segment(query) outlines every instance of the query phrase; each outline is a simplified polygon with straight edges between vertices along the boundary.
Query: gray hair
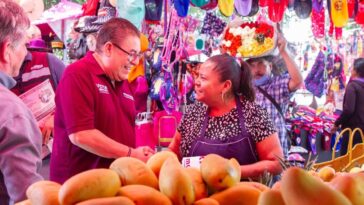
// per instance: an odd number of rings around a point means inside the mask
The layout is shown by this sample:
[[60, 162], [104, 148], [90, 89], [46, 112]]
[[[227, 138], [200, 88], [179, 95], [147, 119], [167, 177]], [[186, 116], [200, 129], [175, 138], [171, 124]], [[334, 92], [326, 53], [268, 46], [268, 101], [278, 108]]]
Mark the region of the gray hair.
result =
[[30, 21], [23, 9], [23, 8], [12, 0], [0, 0], [0, 44], [2, 44], [6, 41], [10, 41], [13, 45], [17, 45], [18, 41], [23, 38], [24, 35], [26, 30], [27, 30], [30, 25]]

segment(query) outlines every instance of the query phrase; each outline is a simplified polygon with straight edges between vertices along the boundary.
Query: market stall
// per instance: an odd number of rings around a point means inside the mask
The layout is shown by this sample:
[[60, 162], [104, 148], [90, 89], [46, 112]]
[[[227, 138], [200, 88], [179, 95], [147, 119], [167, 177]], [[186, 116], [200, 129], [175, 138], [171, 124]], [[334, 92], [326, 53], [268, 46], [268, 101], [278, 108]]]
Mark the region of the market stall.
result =
[[[65, 43], [69, 32], [78, 37], [71, 36], [72, 42], [66, 45], [64, 54], [81, 47], [76, 55], [68, 56], [76, 61], [90, 51], [95, 51], [96, 36], [103, 24], [113, 17], [126, 18], [141, 31], [141, 57], [131, 69], [127, 79], [134, 96], [123, 93], [124, 97], [133, 100], [137, 114], [135, 120], [135, 147], [128, 146], [127, 156], [115, 159], [106, 167], [79, 172], [66, 180], [63, 184], [49, 181], [36, 182], [27, 189], [27, 199], [18, 205], [27, 203], [62, 204], [194, 204], [306, 205], [319, 203], [323, 205], [358, 205], [364, 203], [364, 198], [360, 190], [364, 183], [364, 141], [353, 148], [355, 135], [364, 139], [361, 129], [349, 129], [349, 148], [346, 155], [339, 156], [341, 140], [344, 136], [340, 130], [334, 130], [336, 121], [342, 111], [344, 95], [353, 67], [353, 60], [363, 56], [362, 26], [364, 22], [363, 9], [364, 3], [355, 1], [332, 0], [327, 2], [316, 0], [311, 1], [239, 0], [173, 0], [137, 0], [129, 1], [89, 0], [82, 6], [64, 0], [44, 13], [41, 19], [33, 21], [41, 30], [43, 37], [52, 33]], [[268, 110], [260, 111], [260, 106], [252, 106], [245, 110], [249, 115], [260, 117], [246, 123], [242, 113], [237, 111], [251, 102], [242, 105], [239, 98], [228, 112], [210, 117], [208, 105], [204, 107], [203, 120], [198, 123], [188, 123], [184, 117], [188, 106], [196, 102], [196, 96], [203, 95], [193, 89], [200, 76], [199, 71], [201, 64], [211, 57], [223, 53], [234, 59], [231, 64], [237, 64], [241, 74], [247, 60], [269, 57], [272, 72], [271, 77], [287, 76], [276, 90], [286, 94], [286, 101], [275, 101], [270, 94], [263, 94], [271, 103], [277, 118], [264, 119]], [[239, 138], [250, 142], [246, 146], [255, 158], [244, 165], [234, 158], [226, 159], [214, 153], [203, 156], [181, 153], [182, 148], [174, 149], [173, 145], [182, 141], [182, 147], [194, 140], [200, 142], [196, 149], [203, 144], [216, 145], [214, 140], [209, 144], [202, 141], [206, 130], [211, 128], [209, 120], [229, 116], [230, 111], [237, 120], [224, 124], [224, 128], [233, 127], [235, 122], [239, 125], [238, 134], [255, 133], [270, 133], [260, 139], [252, 138]], [[149, 146], [156, 152], [145, 162], [130, 156], [133, 148]], [[176, 133], [181, 122], [186, 123], [191, 127], [180, 127], [180, 132], [195, 131], [202, 125], [200, 136], [177, 140]], [[283, 122], [283, 128], [288, 145], [287, 154], [280, 149], [284, 146], [273, 126], [278, 127], [277, 122]], [[248, 88], [255, 86], [254, 91], [259, 92], [265, 84], [260, 84], [258, 79], [249, 79]], [[270, 156], [264, 148], [276, 143], [279, 150]], [[99, 93], [110, 94], [107, 86], [96, 83]], [[223, 148], [213, 149], [219, 153], [228, 150], [231, 142], [226, 141]], [[254, 146], [269, 137], [278, 139], [264, 145]], [[200, 109], [190, 111], [190, 118], [197, 120]], [[219, 95], [219, 104], [224, 104], [226, 96], [210, 92], [211, 96]], [[293, 75], [291, 67], [298, 67], [299, 77]], [[290, 80], [296, 77], [303, 82], [292, 85]], [[114, 44], [130, 59], [131, 53]], [[294, 54], [291, 62], [285, 55], [288, 50]], [[268, 167], [273, 167], [271, 173], [267, 172]], [[256, 176], [254, 171], [264, 173]], [[227, 131], [223, 130], [222, 139]], [[214, 121], [220, 126], [222, 122]], [[251, 115], [250, 110], [256, 111]]]

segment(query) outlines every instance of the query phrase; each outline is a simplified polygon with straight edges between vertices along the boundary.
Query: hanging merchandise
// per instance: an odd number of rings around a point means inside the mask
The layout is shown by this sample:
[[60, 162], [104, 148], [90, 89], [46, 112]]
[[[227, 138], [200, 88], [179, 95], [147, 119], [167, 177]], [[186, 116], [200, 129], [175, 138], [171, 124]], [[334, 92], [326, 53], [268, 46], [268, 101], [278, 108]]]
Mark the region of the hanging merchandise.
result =
[[[128, 75], [128, 81], [129, 83], [133, 82], [136, 78], [140, 76], [144, 76], [145, 75], [144, 62], [144, 56], [143, 56], [139, 59], [139, 63], [131, 68], [131, 69]], [[148, 49], [149, 43], [147, 37], [143, 34], [141, 32], [140, 38], [140, 42], [141, 46], [140, 51], [143, 53], [147, 51]]]
[[189, 5], [189, 0], [174, 0], [174, 7], [176, 10], [179, 17], [186, 17], [188, 13]]
[[87, 43], [85, 35], [81, 34], [75, 39], [71, 39], [68, 43], [67, 45], [68, 51], [68, 55], [69, 59], [79, 59], [83, 57], [86, 53], [88, 48], [87, 47]]
[[145, 4], [144, 0], [130, 0], [126, 1], [122, 0], [117, 0], [117, 6], [116, 8], [118, 12], [118, 17], [124, 18], [128, 20], [140, 30], [141, 30], [142, 26], [142, 22], [145, 16]]
[[77, 24], [74, 29], [76, 32], [83, 33], [93, 33], [98, 31], [101, 27], [101, 25], [97, 24], [93, 24], [93, 22], [97, 20], [97, 16], [84, 16], [79, 19]]
[[349, 18], [354, 19], [355, 19], [358, 9], [358, 0], [347, 0], [348, 6], [348, 14]]
[[145, 112], [147, 109], [148, 92], [149, 90], [148, 83], [147, 79], [145, 75], [141, 76], [138, 76], [134, 81], [130, 83], [131, 88], [133, 89], [134, 97], [134, 102], [137, 113], [141, 112]]
[[323, 6], [323, 1], [321, 0], [313, 0], [313, 6], [311, 14], [312, 30], [313, 34], [315, 38], [324, 38], [325, 36], [325, 10]]
[[207, 3], [208, 5], [210, 1], [208, 0], [192, 0], [190, 1], [191, 5], [192, 5], [196, 7], [202, 7], [207, 5]]
[[268, 15], [270, 20], [276, 23], [281, 22], [283, 18], [284, 12], [288, 4], [288, 0], [268, 0]]
[[163, 8], [163, 0], [145, 0], [145, 20], [148, 21], [160, 21], [161, 19], [162, 12]]
[[151, 84], [149, 95], [152, 100], [160, 100], [160, 92], [162, 85], [164, 82], [163, 76], [159, 75], [158, 76], [154, 76], [151, 81], [152, 81], [152, 86]]
[[86, 3], [85, 2], [82, 6], [83, 13], [82, 16], [94, 16], [96, 15], [99, 2], [99, 0], [87, 0]]
[[252, 4], [250, 12], [250, 13], [247, 15], [251, 17], [252, 16], [256, 15], [258, 13], [259, 9], [259, 0], [252, 0]]
[[295, 0], [294, 3], [294, 10], [297, 16], [301, 19], [305, 19], [309, 17], [311, 13], [312, 9], [312, 0]]
[[295, 0], [288, 0], [288, 3], [287, 8], [289, 11], [293, 11], [294, 9]]
[[201, 34], [205, 34], [209, 35], [213, 37], [216, 37], [223, 33], [226, 23], [214, 14], [211, 12], [207, 12], [205, 16], [203, 21], [203, 25], [201, 30]]
[[260, 7], [264, 7], [268, 6], [270, 0], [259, 0], [259, 5]]
[[358, 9], [357, 14], [355, 18], [356, 23], [363, 25], [364, 23], [364, 1], [359, 1], [358, 4]]
[[153, 120], [153, 139], [157, 139], [159, 148], [160, 147], [168, 147], [169, 144], [172, 140], [174, 136], [177, 129], [179, 123], [182, 117], [182, 113], [180, 112], [174, 111], [170, 113], [168, 113], [165, 111], [159, 111], [154, 113]]
[[304, 49], [303, 60], [303, 70], [306, 71], [307, 71], [308, 67], [308, 56], [309, 50], [311, 46], [309, 45], [308, 44], [305, 50]]
[[327, 63], [328, 61], [327, 68], [328, 78], [331, 82], [330, 89], [331, 90], [334, 92], [339, 92], [337, 91], [341, 90], [345, 89], [345, 85], [346, 79], [343, 67], [343, 62], [341, 57], [337, 54], [329, 54], [327, 58]]
[[242, 16], [248, 16], [251, 10], [252, 6], [252, 0], [235, 0], [234, 2], [234, 6], [237, 13]]
[[200, 7], [204, 10], [210, 10], [215, 9], [218, 5], [218, 0], [209, 0], [209, 2], [207, 5]]
[[314, 96], [319, 97], [321, 97], [324, 93], [324, 82], [325, 62], [325, 57], [324, 52], [320, 51], [317, 56], [314, 64], [311, 69], [310, 73], [307, 76], [305, 80], [305, 85], [307, 90], [311, 92]]
[[150, 134], [153, 133], [153, 117], [151, 112], [143, 112], [137, 114], [135, 122], [135, 145], [136, 147], [143, 146], [148, 146], [152, 148], [156, 147], [158, 142], [158, 139], [153, 135]]
[[61, 60], [65, 59], [64, 58], [63, 53], [64, 45], [62, 41], [52, 41], [51, 44], [52, 50], [54, 55], [60, 59]]
[[331, 19], [330, 20], [330, 24], [328, 34], [331, 38], [332, 37], [334, 36], [336, 40], [338, 40], [342, 38], [342, 28], [336, 27], [334, 25]]
[[160, 100], [164, 109], [167, 113], [171, 113], [174, 111], [178, 110], [179, 105], [178, 98], [177, 93], [178, 95], [176, 88], [173, 83], [172, 74], [169, 72], [165, 72], [164, 75], [164, 81], [162, 85], [161, 86], [159, 93]]
[[313, 0], [312, 3], [312, 9], [318, 11], [322, 11], [320, 10], [324, 9], [323, 0]]
[[331, 14], [331, 18], [335, 27], [341, 28], [345, 26], [347, 24], [349, 17], [348, 13], [348, 9], [347, 0], [330, 0], [331, 4], [330, 7]]
[[[106, 22], [112, 18], [116, 16], [116, 9], [113, 7], [109, 6], [99, 7], [97, 18], [93, 23], [94, 24], [102, 25]], [[104, 0], [106, 1], [108, 0]]]
[[232, 15], [234, 11], [234, 0], [222, 0], [218, 1], [218, 6], [220, 11], [224, 16], [228, 17], [232, 16]]

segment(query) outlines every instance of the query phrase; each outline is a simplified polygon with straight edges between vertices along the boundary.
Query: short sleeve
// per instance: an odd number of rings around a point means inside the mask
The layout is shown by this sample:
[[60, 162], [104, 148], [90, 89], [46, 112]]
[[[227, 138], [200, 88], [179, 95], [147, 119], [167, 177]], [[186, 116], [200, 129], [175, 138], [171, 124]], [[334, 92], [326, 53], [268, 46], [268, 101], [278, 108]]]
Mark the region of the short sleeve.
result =
[[263, 109], [258, 105], [256, 103], [245, 101], [245, 104], [246, 102], [244, 113], [245, 111], [245, 120], [246, 120], [245, 124], [248, 131], [251, 135], [255, 142], [259, 142], [263, 140], [272, 134], [276, 132], [276, 130], [271, 119], [270, 118], [266, 110]]
[[289, 84], [290, 78], [289, 73], [278, 76], [277, 76], [272, 79], [272, 83], [268, 86], [270, 87], [266, 89], [270, 95], [274, 97], [274, 98], [278, 104], [286, 104], [289, 100], [291, 96], [291, 93], [289, 89]]
[[180, 123], [177, 129], [181, 134], [183, 136], [185, 135], [182, 133], [185, 133], [191, 125], [196, 123], [197, 122], [193, 120], [196, 116], [196, 110], [200, 110], [201, 109], [199, 103], [193, 103], [195, 104], [191, 104], [187, 106], [186, 105], [186, 109], [183, 115]]
[[62, 114], [61, 118], [64, 122], [68, 135], [76, 132], [85, 130], [94, 129], [94, 97], [92, 92], [94, 89], [88, 81], [84, 75], [82, 77], [76, 73], [71, 73], [64, 77], [61, 82], [57, 89], [56, 100], [56, 107], [61, 106]]

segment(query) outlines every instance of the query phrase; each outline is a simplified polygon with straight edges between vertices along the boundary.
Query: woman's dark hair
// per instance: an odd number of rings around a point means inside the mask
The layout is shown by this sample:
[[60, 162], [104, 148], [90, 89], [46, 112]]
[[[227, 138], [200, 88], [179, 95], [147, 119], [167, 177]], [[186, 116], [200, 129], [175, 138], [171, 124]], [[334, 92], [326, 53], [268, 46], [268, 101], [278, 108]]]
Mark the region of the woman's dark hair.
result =
[[364, 78], [364, 58], [358, 58], [354, 60], [354, 69], [359, 77]]
[[220, 54], [222, 55], [217, 55], [210, 58], [209, 57], [208, 61], [214, 62], [215, 66], [213, 69], [219, 76], [221, 82], [228, 80], [232, 81], [232, 90], [235, 95], [241, 95], [245, 97], [249, 101], [255, 101], [255, 94], [252, 82], [252, 76], [249, 65], [244, 61], [240, 61], [240, 63], [233, 57], [227, 54]]

